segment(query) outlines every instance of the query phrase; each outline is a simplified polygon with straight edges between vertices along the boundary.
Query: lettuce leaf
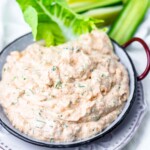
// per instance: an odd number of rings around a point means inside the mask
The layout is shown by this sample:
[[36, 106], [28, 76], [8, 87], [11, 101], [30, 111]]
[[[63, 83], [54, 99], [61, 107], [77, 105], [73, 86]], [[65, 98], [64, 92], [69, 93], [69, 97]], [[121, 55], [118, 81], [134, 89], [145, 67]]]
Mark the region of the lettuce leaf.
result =
[[47, 47], [48, 46], [53, 45], [57, 45], [73, 39], [80, 35], [80, 34], [87, 33], [96, 28], [95, 23], [98, 22], [102, 22], [86, 17], [84, 17], [73, 12], [68, 6], [66, 1], [64, 0], [17, 0], [17, 1], [21, 8], [24, 15], [25, 21], [28, 23], [32, 30], [32, 34], [33, 34], [35, 40], [39, 40], [43, 39], [45, 42]]

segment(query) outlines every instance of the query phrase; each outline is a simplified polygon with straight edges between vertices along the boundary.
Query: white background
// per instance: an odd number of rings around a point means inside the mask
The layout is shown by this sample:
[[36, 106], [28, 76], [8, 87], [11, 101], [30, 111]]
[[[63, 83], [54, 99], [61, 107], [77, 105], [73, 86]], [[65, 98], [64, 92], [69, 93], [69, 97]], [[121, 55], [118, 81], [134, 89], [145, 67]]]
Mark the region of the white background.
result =
[[[0, 50], [10, 42], [20, 36], [30, 31], [30, 29], [23, 19], [22, 14], [15, 0], [0, 0]], [[125, 150], [146, 150], [150, 149], [149, 144], [150, 146], [150, 73], [142, 82], [144, 87], [145, 99], [146, 97], [148, 107], [148, 111], [141, 125], [133, 139], [130, 142], [124, 149]], [[146, 66], [146, 56], [142, 48], [138, 43], [135, 44], [128, 48], [128, 51], [135, 65], [136, 69], [139, 74], [143, 71], [145, 66]], [[135, 36], [141, 37], [142, 38], [146, 41], [150, 48], [150, 11], [149, 11]]]

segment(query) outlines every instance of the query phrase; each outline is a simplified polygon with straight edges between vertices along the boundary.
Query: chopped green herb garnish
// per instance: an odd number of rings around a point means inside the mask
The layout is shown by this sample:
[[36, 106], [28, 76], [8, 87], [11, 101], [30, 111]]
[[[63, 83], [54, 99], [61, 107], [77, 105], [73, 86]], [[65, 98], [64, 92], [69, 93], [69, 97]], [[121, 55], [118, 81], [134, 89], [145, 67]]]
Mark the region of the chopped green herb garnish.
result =
[[52, 69], [52, 71], [56, 71], [57, 67], [55, 66], [53, 66]]
[[98, 121], [100, 118], [100, 116], [95, 116], [94, 118], [93, 116], [93, 121]]
[[84, 91], [84, 93], [83, 91], [81, 95], [83, 96], [84, 95], [86, 91]]
[[11, 105], [16, 105], [18, 102], [18, 98], [16, 102], [12, 102]]
[[54, 138], [50, 138], [50, 142], [54, 142]]
[[40, 122], [44, 124], [47, 123], [41, 120], [37, 120], [35, 121]]
[[79, 46], [78, 48], [75, 49], [76, 52], [79, 52], [80, 50]]
[[39, 112], [39, 116], [41, 116], [43, 111], [41, 109]]
[[91, 74], [94, 70], [93, 67], [92, 69], [90, 69]]
[[58, 117], [62, 117], [64, 116], [59, 114]]
[[71, 107], [72, 103], [72, 101], [69, 102], [69, 107]]
[[33, 95], [34, 93], [30, 88], [29, 90]]
[[41, 129], [41, 127], [37, 126], [34, 127]]
[[47, 101], [51, 101], [53, 99], [47, 99]]
[[79, 84], [78, 83], [78, 87], [83, 88], [86, 86]]
[[101, 77], [104, 77], [106, 75], [102, 74]]
[[87, 70], [89, 66], [88, 62], [86, 65], [85, 63], [82, 67], [84, 72], [86, 71], [86, 68]]
[[64, 47], [63, 50], [69, 50], [69, 48], [68, 47]]
[[56, 98], [56, 96], [55, 95], [51, 95], [52, 98]]
[[17, 103], [12, 102], [11, 105], [15, 105]]
[[14, 75], [13, 80], [17, 79], [16, 75], [15, 77]]
[[14, 105], [17, 104], [13, 102], [10, 104]]
[[118, 91], [121, 87], [121, 84], [119, 84], [118, 89]]
[[26, 77], [22, 76], [23, 80], [26, 80]]
[[68, 128], [68, 125], [66, 124], [63, 125], [65, 126], [63, 127]]
[[55, 86], [55, 88], [59, 89], [62, 88], [62, 82], [60, 81], [58, 81]]

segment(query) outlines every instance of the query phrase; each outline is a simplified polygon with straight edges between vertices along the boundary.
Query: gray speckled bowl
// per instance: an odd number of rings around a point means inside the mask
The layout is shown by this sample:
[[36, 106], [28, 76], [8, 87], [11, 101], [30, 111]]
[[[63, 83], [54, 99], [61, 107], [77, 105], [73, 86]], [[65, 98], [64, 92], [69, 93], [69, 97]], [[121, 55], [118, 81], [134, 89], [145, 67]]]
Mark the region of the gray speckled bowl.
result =
[[[135, 69], [131, 60], [127, 53], [124, 51], [122, 47], [112, 40], [112, 42], [114, 46], [114, 50], [120, 59], [121, 63], [124, 64], [124, 65], [128, 71], [130, 82], [130, 94], [123, 110], [116, 120], [105, 129], [101, 132], [88, 138], [86, 138], [82, 140], [77, 141], [60, 143], [54, 142], [46, 142], [37, 140], [27, 136], [28, 135], [26, 135], [15, 129], [9, 121], [5, 114], [2, 110], [2, 107], [0, 107], [0, 122], [5, 129], [17, 137], [27, 142], [41, 146], [48, 147], [55, 147], [59, 148], [64, 147], [70, 147], [82, 145], [96, 140], [102, 137], [111, 131], [120, 124], [120, 123], [125, 117], [131, 107], [132, 104], [135, 98], [136, 93], [137, 79], [137, 75]], [[6, 58], [9, 54], [11, 51], [18, 50], [23, 50], [30, 44], [34, 42], [31, 33], [30, 33], [21, 37], [14, 41], [6, 47], [4, 48], [0, 54], [0, 72], [2, 72], [2, 68], [6, 60]], [[146, 67], [148, 68], [145, 74], [145, 76], [146, 76], [150, 68], [150, 65]], [[150, 57], [150, 53], [148, 51], [147, 55], [149, 59]], [[1, 79], [1, 74], [0, 77]]]

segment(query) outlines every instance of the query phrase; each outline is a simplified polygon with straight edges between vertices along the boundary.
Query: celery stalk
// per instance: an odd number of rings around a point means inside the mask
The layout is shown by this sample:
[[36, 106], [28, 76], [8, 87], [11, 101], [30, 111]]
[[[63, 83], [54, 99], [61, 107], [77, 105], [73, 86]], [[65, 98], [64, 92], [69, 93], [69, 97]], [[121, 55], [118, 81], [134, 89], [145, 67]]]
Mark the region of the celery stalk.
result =
[[111, 28], [108, 34], [112, 38], [120, 44], [124, 44], [126, 42], [133, 36], [139, 25], [142, 21], [144, 17], [146, 12], [148, 9], [149, 0], [131, 0], [127, 2], [127, 3], [123, 9], [123, 10]]
[[81, 14], [92, 18], [100, 19], [104, 20], [104, 21], [103, 25], [101, 22], [100, 26], [107, 26], [111, 24], [112, 24], [119, 14], [123, 7], [122, 5], [117, 5], [119, 6], [113, 6], [109, 7], [99, 8], [87, 11], [87, 12]]
[[91, 0], [68, 0], [66, 1], [70, 4], [78, 2], [94, 2]]
[[69, 6], [76, 12], [82, 12], [86, 11], [90, 9], [101, 7], [114, 5], [115, 4], [122, 3], [122, 0], [90, 0], [84, 1], [86, 0], [81, 0], [80, 2], [76, 1], [77, 2], [68, 2]]
[[122, 0], [124, 4], [128, 2], [130, 0]]

